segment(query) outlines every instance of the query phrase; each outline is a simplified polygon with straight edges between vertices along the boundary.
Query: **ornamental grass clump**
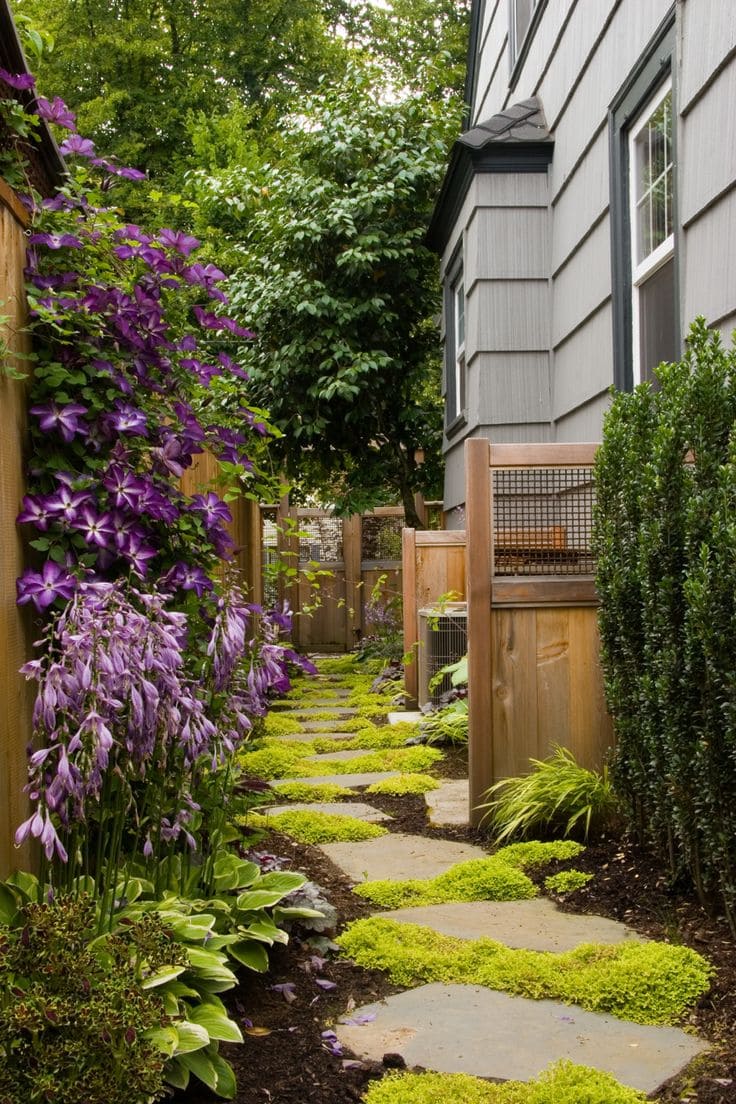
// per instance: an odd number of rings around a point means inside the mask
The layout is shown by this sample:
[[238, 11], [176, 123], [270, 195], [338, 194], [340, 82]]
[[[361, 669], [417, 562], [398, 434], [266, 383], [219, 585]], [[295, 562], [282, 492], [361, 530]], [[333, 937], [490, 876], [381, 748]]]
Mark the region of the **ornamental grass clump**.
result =
[[387, 834], [387, 830], [379, 825], [363, 821], [353, 817], [327, 813], [320, 811], [290, 810], [278, 813], [258, 814], [250, 814], [244, 822], [244, 827], [274, 829], [290, 836], [299, 842], [312, 845], [336, 842], [357, 842], [376, 838]]
[[644, 1093], [621, 1084], [606, 1072], [560, 1060], [529, 1082], [508, 1081], [502, 1084], [492, 1084], [482, 1079], [463, 1074], [392, 1072], [379, 1081], [372, 1082], [364, 1097], [365, 1104], [644, 1104], [646, 1098]]
[[600, 829], [615, 816], [618, 805], [605, 765], [601, 774], [581, 767], [568, 749], [557, 746], [550, 757], [544, 760], [530, 759], [532, 770], [526, 775], [502, 779], [486, 792], [489, 800], [479, 807], [487, 809], [483, 821], [498, 842], [545, 831], [565, 836], [578, 834], [587, 839], [590, 831]]
[[478, 985], [534, 999], [558, 1000], [594, 1011], [611, 1013], [619, 1018], [643, 1024], [672, 1024], [678, 1022], [708, 988], [714, 970], [707, 961], [689, 948], [660, 943], [584, 944], [564, 954], [513, 949], [490, 939], [465, 940], [443, 935], [432, 929], [375, 916], [349, 924], [336, 942], [361, 967], [383, 969], [397, 985], [413, 985], [435, 982]]

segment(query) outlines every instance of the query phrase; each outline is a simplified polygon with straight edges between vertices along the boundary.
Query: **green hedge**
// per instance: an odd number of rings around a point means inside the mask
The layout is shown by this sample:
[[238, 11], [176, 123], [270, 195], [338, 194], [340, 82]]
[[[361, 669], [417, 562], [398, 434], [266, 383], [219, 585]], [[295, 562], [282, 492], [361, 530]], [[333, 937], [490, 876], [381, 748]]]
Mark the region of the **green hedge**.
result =
[[597, 586], [601, 601], [600, 624], [606, 692], [618, 739], [612, 778], [634, 824], [665, 850], [675, 875], [688, 870], [703, 898], [717, 892], [725, 904], [732, 927], [736, 926], [736, 422], [736, 347], [727, 350], [700, 318], [692, 326], [683, 361], [657, 369], [658, 390], [642, 384], [631, 393], [617, 394], [607, 417], [596, 465], [597, 500], [594, 543], [598, 558]]

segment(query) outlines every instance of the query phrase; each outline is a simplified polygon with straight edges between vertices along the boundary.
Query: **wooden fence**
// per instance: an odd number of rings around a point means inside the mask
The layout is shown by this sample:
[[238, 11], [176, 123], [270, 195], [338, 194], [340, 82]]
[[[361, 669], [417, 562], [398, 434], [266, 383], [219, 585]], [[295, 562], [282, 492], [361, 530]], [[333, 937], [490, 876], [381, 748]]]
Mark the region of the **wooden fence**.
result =
[[[18, 669], [32, 654], [32, 619], [28, 608], [17, 608], [15, 581], [25, 567], [22, 541], [15, 521], [25, 489], [23, 472], [26, 453], [26, 388], [23, 382], [11, 379], [0, 370], [0, 879], [19, 868], [31, 869], [32, 860], [28, 844], [19, 850], [13, 847], [13, 835], [18, 825], [28, 814], [28, 803], [23, 791], [27, 776], [26, 747], [30, 739], [33, 686], [18, 673]], [[26, 322], [24, 291], [25, 240], [24, 231], [28, 223], [26, 212], [11, 190], [0, 180], [0, 312], [8, 317], [8, 322], [0, 328], [0, 335], [11, 353], [28, 352], [28, 341], [19, 332]], [[11, 354], [8, 363], [23, 370], [24, 362], [14, 361]]]
[[461, 530], [423, 531], [405, 527], [402, 539], [402, 575], [404, 652], [413, 656], [405, 663], [405, 691], [410, 705], [416, 705], [418, 694], [418, 651], [420, 639], [419, 612], [422, 608], [433, 606], [442, 598], [450, 595], [459, 600], [464, 599], [466, 593], [465, 532]]
[[468, 608], [470, 820], [477, 825], [482, 815], [477, 808], [489, 786], [499, 779], [528, 772], [530, 757], [544, 758], [556, 743], [569, 748], [582, 765], [599, 768], [612, 742], [611, 721], [605, 705], [599, 659], [594, 564], [589, 548], [593, 497], [592, 468], [596, 444], [494, 445], [479, 437], [466, 442], [466, 555]]

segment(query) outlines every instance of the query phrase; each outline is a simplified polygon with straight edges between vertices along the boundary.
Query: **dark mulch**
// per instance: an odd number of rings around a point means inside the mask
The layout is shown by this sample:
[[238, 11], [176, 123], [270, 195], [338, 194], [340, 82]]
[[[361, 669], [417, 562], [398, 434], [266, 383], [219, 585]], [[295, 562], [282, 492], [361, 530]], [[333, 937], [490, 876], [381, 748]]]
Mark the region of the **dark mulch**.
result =
[[[288, 947], [274, 948], [267, 976], [245, 974], [230, 1002], [233, 1013], [245, 1026], [245, 1045], [222, 1048], [238, 1072], [237, 1104], [349, 1104], [360, 1099], [370, 1079], [383, 1075], [385, 1067], [355, 1066], [350, 1055], [334, 1056], [321, 1033], [352, 1010], [397, 991], [380, 972], [362, 970], [332, 955], [316, 972], [311, 960], [315, 949], [295, 938]], [[589, 885], [559, 904], [569, 911], [598, 913], [621, 920], [648, 936], [686, 943], [711, 959], [718, 971], [711, 989], [691, 1016], [688, 1024], [712, 1041], [713, 1051], [652, 1097], [664, 1104], [736, 1104], [736, 947], [723, 918], [709, 916], [683, 886], [671, 886], [662, 865], [647, 849], [613, 835], [589, 845], [585, 853], [570, 863], [556, 864], [590, 871], [596, 876]], [[316, 849], [296, 844], [284, 836], [273, 836], [268, 845], [323, 887], [344, 923], [369, 913], [368, 904], [352, 894], [344, 876]], [[395, 817], [394, 830], [454, 839], [477, 840], [481, 837], [467, 829], [428, 828], [423, 798], [371, 796], [370, 801]], [[206, 1092], [191, 1091], [176, 1097], [178, 1104], [210, 1104], [215, 1098]], [[274, 986], [293, 982], [295, 999], [289, 1004]], [[334, 990], [324, 991], [315, 983], [316, 975], [336, 984]], [[451, 762], [459, 767], [463, 755], [455, 755]], [[390, 1055], [385, 1060], [386, 1067], [394, 1062]]]

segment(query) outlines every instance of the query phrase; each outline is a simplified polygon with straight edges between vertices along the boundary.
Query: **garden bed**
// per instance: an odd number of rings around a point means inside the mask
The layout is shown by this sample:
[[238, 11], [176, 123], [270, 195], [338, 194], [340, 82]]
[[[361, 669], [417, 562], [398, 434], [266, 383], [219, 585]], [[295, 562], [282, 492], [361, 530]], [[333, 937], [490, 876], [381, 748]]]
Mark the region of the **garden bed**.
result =
[[[336, 1019], [356, 1008], [398, 991], [381, 972], [359, 969], [347, 961], [329, 957], [319, 975], [337, 986], [327, 992], [318, 987], [308, 966], [312, 950], [294, 939], [289, 947], [273, 949], [269, 974], [246, 976], [230, 1002], [235, 1017], [244, 1024], [245, 1045], [227, 1048], [226, 1054], [238, 1072], [237, 1104], [305, 1104], [344, 1104], [359, 1100], [370, 1080], [383, 1074], [384, 1067], [356, 1065], [349, 1054], [333, 1055], [322, 1035]], [[710, 958], [719, 969], [711, 990], [688, 1019], [688, 1025], [714, 1042], [714, 1050], [699, 1061], [691, 1074], [676, 1079], [653, 1097], [664, 1104], [734, 1104], [736, 1089], [736, 949], [724, 921], [709, 920], [691, 894], [671, 891], [661, 867], [647, 851], [613, 835], [591, 846], [571, 863], [552, 864], [544, 873], [571, 865], [594, 874], [594, 880], [560, 904], [565, 910], [597, 913], [621, 920], [647, 936], [683, 942]], [[339, 913], [341, 924], [369, 914], [370, 904], [353, 895], [345, 878], [319, 851], [273, 833], [268, 845], [321, 885]], [[393, 798], [374, 795], [371, 802], [396, 818], [393, 829], [456, 840], [477, 840], [478, 835], [465, 828], [441, 829], [428, 827], [422, 797]], [[177, 1104], [210, 1104], [216, 1098], [199, 1090], [177, 1096]], [[293, 986], [289, 1003], [279, 986]], [[255, 1034], [249, 1034], [248, 1020], [252, 1020]]]

